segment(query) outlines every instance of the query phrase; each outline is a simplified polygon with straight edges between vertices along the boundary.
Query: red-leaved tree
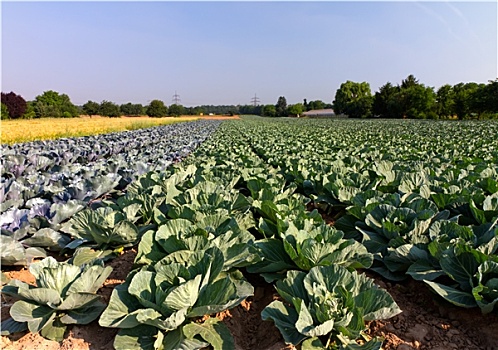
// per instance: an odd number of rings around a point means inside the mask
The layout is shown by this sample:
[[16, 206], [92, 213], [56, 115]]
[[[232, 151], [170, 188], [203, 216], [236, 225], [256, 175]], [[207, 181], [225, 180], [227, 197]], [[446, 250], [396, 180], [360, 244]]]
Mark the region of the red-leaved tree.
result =
[[18, 119], [22, 117], [26, 111], [27, 107], [27, 104], [25, 100], [22, 96], [18, 95], [13, 92], [7, 93], [1, 92], [1, 102], [7, 107], [9, 114], [10, 119]]

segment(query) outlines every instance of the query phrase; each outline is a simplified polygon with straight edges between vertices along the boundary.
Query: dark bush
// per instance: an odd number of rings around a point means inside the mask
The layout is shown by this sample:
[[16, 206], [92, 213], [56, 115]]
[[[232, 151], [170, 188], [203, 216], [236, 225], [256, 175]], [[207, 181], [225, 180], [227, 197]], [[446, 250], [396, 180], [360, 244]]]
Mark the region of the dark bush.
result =
[[18, 95], [13, 92], [7, 93], [1, 92], [1, 101], [7, 108], [9, 115], [9, 119], [17, 119], [22, 118], [27, 108], [27, 104], [25, 100], [22, 96]]

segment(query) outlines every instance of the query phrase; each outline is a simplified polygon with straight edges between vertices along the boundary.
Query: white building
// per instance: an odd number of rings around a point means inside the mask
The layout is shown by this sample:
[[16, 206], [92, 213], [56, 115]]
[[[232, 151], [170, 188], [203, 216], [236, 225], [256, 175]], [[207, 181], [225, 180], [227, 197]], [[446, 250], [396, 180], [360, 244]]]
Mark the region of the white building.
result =
[[312, 110], [305, 112], [301, 114], [301, 117], [316, 118], [323, 118], [340, 117], [335, 114], [333, 109], [321, 109], [317, 110]]

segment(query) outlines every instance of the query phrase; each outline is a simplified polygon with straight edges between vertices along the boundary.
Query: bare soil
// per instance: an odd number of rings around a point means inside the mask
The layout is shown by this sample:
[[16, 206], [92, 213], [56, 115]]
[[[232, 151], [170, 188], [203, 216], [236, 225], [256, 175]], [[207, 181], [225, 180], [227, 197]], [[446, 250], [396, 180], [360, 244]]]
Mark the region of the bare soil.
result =
[[[412, 280], [400, 283], [391, 283], [372, 273], [367, 271], [367, 275], [375, 279], [377, 284], [388, 291], [403, 311], [400, 315], [388, 320], [370, 322], [368, 334], [372, 336], [379, 336], [385, 339], [383, 348], [387, 350], [408, 350], [412, 349], [431, 350], [450, 350], [457, 349], [480, 350], [498, 350], [498, 318], [496, 314], [484, 315], [477, 309], [462, 309], [447, 303], [432, 293], [425, 284]], [[234, 309], [216, 315], [229, 328], [235, 339], [235, 350], [288, 350], [296, 348], [285, 344], [278, 330], [272, 322], [262, 320], [260, 314], [263, 308], [278, 297], [273, 286], [266, 284], [259, 276], [249, 276], [249, 281], [255, 288], [255, 295]], [[118, 330], [100, 327], [95, 321], [88, 325], [68, 327], [66, 338], [60, 343], [44, 339], [39, 335], [25, 332], [11, 336], [1, 336], [0, 349], [17, 350], [26, 349], [59, 350], [79, 349], [84, 350], [103, 350], [112, 349], [113, 339]], [[113, 288], [124, 281], [132, 266], [136, 253], [136, 249], [130, 249], [107, 264], [113, 267], [113, 271], [99, 292], [106, 303], [109, 299]], [[15, 268], [9, 271], [3, 271], [11, 278], [15, 278], [34, 285], [34, 278], [26, 268]], [[2, 320], [9, 317], [9, 308], [16, 300], [7, 296], [2, 296], [1, 305]]]
[[385, 349], [407, 350], [412, 349], [431, 350], [460, 349], [477, 350], [481, 349], [488, 350], [498, 349], [498, 316], [494, 314], [483, 315], [478, 308], [468, 309], [460, 308], [449, 303], [433, 293], [424, 283], [410, 279], [404, 282], [393, 284], [367, 271], [367, 275], [375, 279], [377, 284], [389, 292], [403, 312], [389, 320], [373, 321], [369, 324], [369, 334], [373, 336], [381, 336], [385, 338], [384, 345]]

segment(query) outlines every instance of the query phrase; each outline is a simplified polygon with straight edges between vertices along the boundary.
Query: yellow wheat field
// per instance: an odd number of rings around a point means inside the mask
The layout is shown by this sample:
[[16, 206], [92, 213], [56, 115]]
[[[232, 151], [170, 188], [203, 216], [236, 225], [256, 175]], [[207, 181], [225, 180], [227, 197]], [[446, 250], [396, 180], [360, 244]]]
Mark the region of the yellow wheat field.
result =
[[196, 117], [164, 118], [132, 117], [111, 118], [101, 117], [82, 117], [78, 118], [48, 118], [25, 120], [2, 120], [0, 124], [0, 138], [2, 144], [10, 144], [40, 140], [55, 139], [65, 137], [72, 137], [85, 136], [113, 132], [117, 131], [132, 130], [185, 121], [189, 121], [197, 119]]

